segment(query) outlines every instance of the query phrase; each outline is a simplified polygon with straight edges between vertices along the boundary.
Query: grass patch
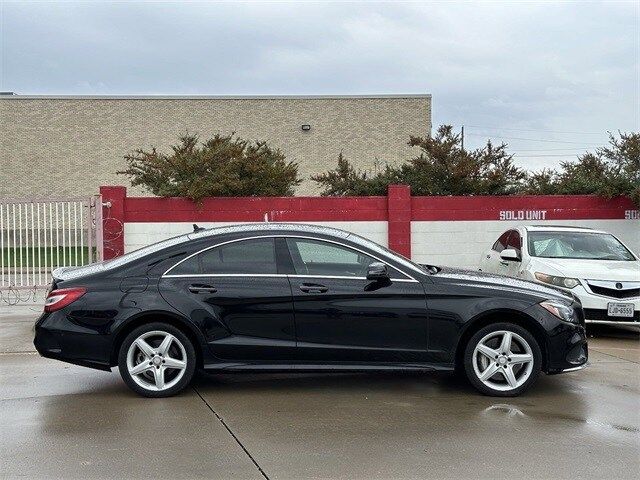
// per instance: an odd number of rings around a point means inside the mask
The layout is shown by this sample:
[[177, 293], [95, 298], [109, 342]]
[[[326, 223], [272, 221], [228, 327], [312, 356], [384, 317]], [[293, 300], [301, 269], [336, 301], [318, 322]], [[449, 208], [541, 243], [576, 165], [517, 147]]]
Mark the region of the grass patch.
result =
[[[54, 268], [60, 266], [81, 265], [90, 263], [89, 256], [89, 247], [85, 246], [68, 246], [64, 248], [49, 247], [23, 248], [5, 248], [0, 251], [1, 258], [4, 262], [5, 267], [22, 268], [38, 266], [50, 268]], [[92, 248], [94, 253], [93, 258], [95, 258], [96, 249]]]

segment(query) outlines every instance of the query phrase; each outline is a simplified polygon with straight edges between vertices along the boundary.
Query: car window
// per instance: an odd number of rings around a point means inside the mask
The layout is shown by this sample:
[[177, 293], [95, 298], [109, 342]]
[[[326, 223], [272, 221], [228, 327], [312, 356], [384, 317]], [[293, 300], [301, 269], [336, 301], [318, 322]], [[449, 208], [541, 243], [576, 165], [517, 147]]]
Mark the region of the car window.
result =
[[275, 252], [275, 243], [273, 238], [260, 238], [229, 243], [205, 251], [192, 257], [173, 268], [169, 273], [186, 275], [193, 274], [276, 274], [277, 268]]
[[520, 252], [521, 248], [521, 238], [520, 233], [516, 230], [512, 230], [510, 235], [508, 238], [506, 248], [514, 249], [519, 252]]
[[[350, 248], [319, 240], [288, 238], [287, 244], [291, 253], [295, 271], [297, 275], [364, 277], [370, 264], [379, 261], [372, 257]], [[388, 266], [390, 277], [398, 279], [407, 277], [392, 267]]]
[[505, 231], [494, 244], [492, 248], [494, 250], [498, 252], [502, 252], [506, 247], [509, 235], [510, 235], [511, 231]]

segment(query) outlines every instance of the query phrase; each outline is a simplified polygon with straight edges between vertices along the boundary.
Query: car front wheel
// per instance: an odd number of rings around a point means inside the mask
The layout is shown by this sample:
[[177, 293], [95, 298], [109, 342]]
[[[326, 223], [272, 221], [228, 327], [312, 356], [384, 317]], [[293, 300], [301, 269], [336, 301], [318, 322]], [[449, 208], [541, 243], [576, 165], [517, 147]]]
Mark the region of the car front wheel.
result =
[[120, 347], [118, 358], [118, 365], [121, 376], [127, 385], [138, 394], [148, 397], [166, 397], [177, 394], [189, 384], [193, 376], [196, 365], [196, 356], [194, 348], [190, 340], [178, 329], [171, 325], [159, 322], [146, 324], [133, 330], [124, 340]]
[[531, 333], [518, 325], [509, 323], [497, 323], [486, 326], [475, 333], [466, 345], [464, 357], [464, 368], [466, 375], [474, 387], [484, 394], [492, 396], [517, 396], [526, 390], [536, 381], [541, 369], [541, 353], [539, 345]]

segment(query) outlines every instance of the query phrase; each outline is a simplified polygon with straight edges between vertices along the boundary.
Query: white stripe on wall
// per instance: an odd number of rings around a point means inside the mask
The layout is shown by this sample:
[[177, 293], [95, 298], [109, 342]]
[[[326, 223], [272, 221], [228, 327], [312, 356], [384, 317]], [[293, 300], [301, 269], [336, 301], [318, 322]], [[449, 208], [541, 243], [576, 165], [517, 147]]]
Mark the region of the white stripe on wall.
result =
[[[177, 222], [173, 223], [157, 222], [126, 222], [124, 228], [125, 253], [135, 250], [144, 246], [182, 234], [193, 232], [193, 222]], [[300, 223], [318, 225], [336, 228], [349, 231], [369, 239], [384, 246], [388, 246], [388, 226], [386, 221], [356, 221], [352, 222], [287, 222], [291, 223]], [[210, 228], [250, 222], [195, 222], [203, 228]]]

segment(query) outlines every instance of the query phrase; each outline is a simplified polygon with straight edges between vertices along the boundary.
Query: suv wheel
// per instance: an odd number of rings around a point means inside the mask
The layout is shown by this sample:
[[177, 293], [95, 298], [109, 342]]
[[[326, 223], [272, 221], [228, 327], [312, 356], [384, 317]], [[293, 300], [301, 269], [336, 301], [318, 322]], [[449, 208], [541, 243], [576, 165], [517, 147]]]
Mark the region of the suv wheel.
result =
[[534, 337], [525, 329], [517, 325], [509, 323], [499, 323], [489, 325], [481, 329], [471, 338], [466, 346], [464, 356], [464, 369], [467, 377], [475, 388], [486, 395], [507, 397], [519, 395], [531, 386], [537, 378], [541, 369], [541, 352], [538, 344]]
[[118, 357], [118, 365], [121, 376], [127, 385], [138, 394], [148, 397], [166, 397], [177, 394], [189, 384], [193, 376], [196, 365], [196, 356], [194, 347], [189, 339], [178, 329], [171, 325], [159, 322], [142, 325], [130, 333], [121, 344]]

